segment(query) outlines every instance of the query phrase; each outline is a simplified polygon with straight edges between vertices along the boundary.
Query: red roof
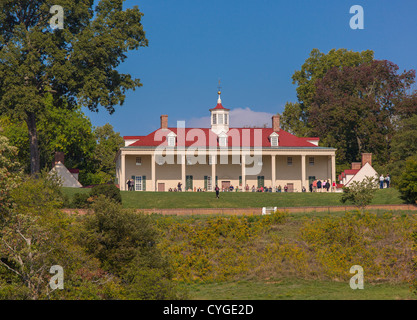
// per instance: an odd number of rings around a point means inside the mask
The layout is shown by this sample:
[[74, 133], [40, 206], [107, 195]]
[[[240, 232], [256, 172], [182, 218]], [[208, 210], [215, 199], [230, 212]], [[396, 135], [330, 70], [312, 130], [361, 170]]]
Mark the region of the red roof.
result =
[[216, 107], [208, 110], [211, 110], [209, 111], [214, 110], [221, 109], [226, 110], [230, 110], [228, 109], [223, 107], [221, 103], [217, 103]]
[[[169, 128], [167, 129], [159, 129], [153, 132], [130, 145], [131, 147], [140, 146], [149, 146], [154, 147], [167, 145], [167, 140], [166, 136], [171, 132], [175, 133], [177, 136], [176, 146], [197, 146], [211, 147], [218, 146], [218, 135], [213, 132], [210, 128]], [[272, 147], [269, 136], [274, 132], [272, 128], [232, 128], [227, 132], [228, 138], [228, 147]], [[300, 138], [281, 129], [277, 132], [279, 136], [279, 147], [317, 147], [316, 145], [308, 142], [304, 138]]]
[[343, 172], [347, 175], [355, 175], [358, 171], [359, 173], [359, 169], [348, 169]]

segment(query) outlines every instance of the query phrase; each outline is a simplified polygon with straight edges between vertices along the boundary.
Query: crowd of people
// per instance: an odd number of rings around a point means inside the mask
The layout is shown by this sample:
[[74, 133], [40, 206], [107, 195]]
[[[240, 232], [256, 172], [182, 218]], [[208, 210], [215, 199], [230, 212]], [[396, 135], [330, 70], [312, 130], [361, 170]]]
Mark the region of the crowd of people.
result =
[[309, 187], [309, 191], [312, 192], [327, 192], [332, 191], [332, 192], [336, 191], [336, 183], [334, 180], [331, 185], [329, 180], [322, 180], [318, 179], [320, 180], [315, 180], [310, 183]]

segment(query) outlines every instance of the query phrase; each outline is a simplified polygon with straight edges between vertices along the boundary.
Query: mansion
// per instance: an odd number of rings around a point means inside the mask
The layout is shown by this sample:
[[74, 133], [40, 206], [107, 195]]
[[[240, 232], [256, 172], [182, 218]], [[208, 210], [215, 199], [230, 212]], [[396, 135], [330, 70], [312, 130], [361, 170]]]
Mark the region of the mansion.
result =
[[121, 190], [128, 190], [128, 180], [133, 181], [133, 191], [162, 191], [174, 190], [180, 183], [183, 191], [194, 191], [200, 189], [213, 192], [216, 185], [221, 189], [226, 189], [231, 185], [245, 192], [245, 186], [258, 188], [263, 187], [287, 187], [289, 192], [300, 192], [304, 187], [307, 191], [311, 182], [317, 179], [323, 180], [336, 181], [335, 155], [336, 149], [318, 146], [319, 138], [298, 137], [280, 129], [280, 115], [272, 116], [271, 128], [230, 128], [229, 109], [223, 107], [219, 90], [217, 105], [210, 110], [211, 128], [185, 128], [184, 122], [179, 121], [176, 128], [168, 127], [168, 115], [161, 115], [159, 129], [145, 136], [124, 136], [125, 146], [120, 149], [116, 157], [116, 178]]

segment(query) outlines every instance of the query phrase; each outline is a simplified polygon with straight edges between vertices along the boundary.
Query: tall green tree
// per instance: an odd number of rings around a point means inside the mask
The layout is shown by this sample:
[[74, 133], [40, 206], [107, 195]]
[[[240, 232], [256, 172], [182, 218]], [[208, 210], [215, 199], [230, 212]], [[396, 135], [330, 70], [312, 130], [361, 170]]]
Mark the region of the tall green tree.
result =
[[313, 49], [300, 70], [295, 71], [292, 77], [293, 83], [297, 85], [297, 93], [298, 103], [287, 103], [282, 116], [282, 122], [287, 125], [286, 129], [300, 136], [312, 136], [310, 123], [308, 122], [309, 110], [316, 92], [316, 81], [322, 78], [331, 68], [341, 68], [347, 66], [352, 67], [370, 63], [374, 58], [374, 54], [372, 50], [367, 50], [360, 52], [356, 52], [345, 49], [332, 49], [326, 54], [317, 49]]
[[[39, 140], [40, 164], [42, 168], [51, 168], [55, 153], [58, 151], [64, 152], [65, 156], [65, 165], [69, 168], [77, 168], [92, 171], [94, 168], [93, 160], [96, 143], [92, 125], [90, 121], [79, 108], [72, 110], [58, 108], [51, 105], [38, 117], [37, 129]], [[30, 170], [30, 161], [29, 142], [27, 138], [27, 126], [23, 121], [15, 120], [8, 116], [2, 116], [0, 119], [0, 125], [3, 129], [3, 134], [9, 138], [11, 144], [16, 147], [18, 151], [17, 158], [28, 173]]]
[[[110, 113], [115, 112], [115, 106], [123, 104], [126, 91], [141, 86], [140, 80], [134, 78], [129, 74], [120, 73], [117, 68], [126, 58], [126, 52], [148, 45], [141, 21], [142, 15], [137, 6], [123, 11], [124, 0], [100, 0], [95, 8], [93, 0], [1, 0], [0, 5], [0, 113], [25, 121], [28, 131], [30, 148], [31, 172], [36, 173], [40, 171], [40, 157], [38, 127], [39, 116], [43, 114], [47, 106], [45, 102], [47, 95], [52, 95], [54, 107], [73, 110], [77, 105], [86, 107], [92, 111], [98, 111], [101, 105]], [[53, 29], [50, 24], [51, 15], [50, 10], [53, 5], [61, 5], [64, 11], [64, 29]]]
[[97, 144], [94, 153], [94, 157], [98, 165], [98, 171], [106, 173], [108, 177], [107, 181], [114, 180], [116, 172], [115, 157], [120, 147], [124, 146], [124, 140], [119, 133], [114, 131], [113, 127], [108, 123], [103, 126], [95, 128], [94, 132]]

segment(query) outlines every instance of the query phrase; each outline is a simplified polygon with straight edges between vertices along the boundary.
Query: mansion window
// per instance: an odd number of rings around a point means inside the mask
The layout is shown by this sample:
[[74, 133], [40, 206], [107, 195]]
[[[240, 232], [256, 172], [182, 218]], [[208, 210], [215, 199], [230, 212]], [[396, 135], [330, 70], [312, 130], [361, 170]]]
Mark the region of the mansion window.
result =
[[168, 145], [169, 147], [173, 147], [175, 146], [175, 142], [176, 140], [175, 136], [168, 136]]
[[141, 165], [142, 164], [141, 157], [136, 157], [136, 165]]
[[223, 124], [223, 114], [218, 114], [218, 124]]
[[310, 166], [314, 166], [314, 161], [315, 163], [314, 157], [309, 157], [309, 164]]
[[287, 164], [288, 166], [292, 166], [293, 162], [293, 161], [292, 157], [287, 157]]
[[271, 146], [273, 147], [277, 147], [278, 145], [278, 137], [276, 136], [271, 136]]
[[217, 124], [216, 114], [214, 113], [212, 117], [212, 120], [213, 124]]
[[135, 191], [146, 191], [146, 176], [133, 176], [135, 184]]

